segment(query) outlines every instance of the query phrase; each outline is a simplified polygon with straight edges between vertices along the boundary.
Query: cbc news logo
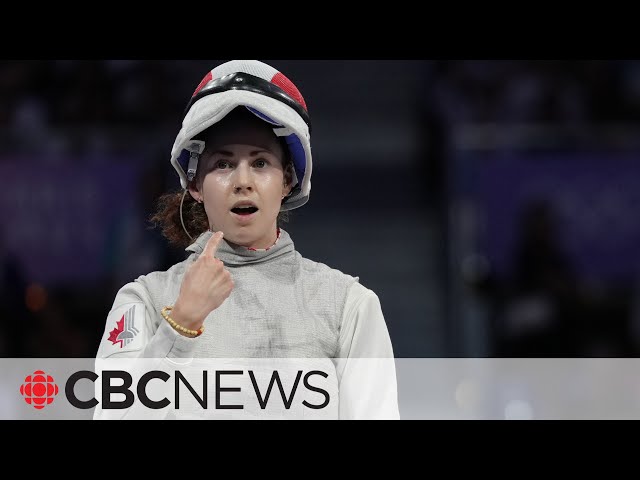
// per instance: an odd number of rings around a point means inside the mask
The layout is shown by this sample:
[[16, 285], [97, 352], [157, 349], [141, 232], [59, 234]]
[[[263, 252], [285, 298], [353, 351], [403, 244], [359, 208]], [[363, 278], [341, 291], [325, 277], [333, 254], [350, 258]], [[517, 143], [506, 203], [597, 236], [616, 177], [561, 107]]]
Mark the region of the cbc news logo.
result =
[[[165, 371], [150, 370], [141, 376], [134, 388], [134, 377], [126, 370], [105, 370], [101, 375], [89, 370], [80, 370], [71, 374], [64, 384], [64, 394], [68, 402], [74, 407], [80, 409], [90, 409], [100, 404], [104, 410], [129, 409], [136, 401], [136, 392], [139, 401], [144, 407], [154, 410], [162, 409], [174, 403], [176, 411], [180, 409], [181, 396], [188, 395], [184, 389], [206, 410], [210, 408], [208, 383], [209, 371], [203, 369], [202, 394], [198, 393], [198, 387], [191, 384], [187, 377], [177, 370], [174, 377]], [[320, 404], [312, 403], [303, 397], [300, 402], [304, 407], [314, 410], [323, 409], [330, 404], [330, 391], [311, 381], [311, 377], [318, 376], [326, 379], [330, 375], [320, 370], [298, 370], [292, 386], [280, 376], [281, 372], [273, 369], [267, 385], [261, 372], [250, 370], [215, 370], [215, 410], [241, 410], [245, 408], [245, 403], [230, 403], [221, 399], [221, 395], [226, 392], [240, 392], [246, 383], [239, 379], [247, 373], [253, 389], [247, 388], [243, 400], [255, 400], [262, 410], [267, 409], [270, 399], [273, 405], [279, 396], [286, 411], [291, 408], [297, 391], [314, 392], [325, 398]], [[53, 377], [38, 369], [26, 377], [19, 390], [26, 403], [39, 410], [52, 403], [60, 390]], [[174, 383], [175, 398], [173, 401], [166, 397], [160, 400], [152, 400], [147, 393], [147, 386], [151, 380]], [[100, 400], [94, 397], [84, 401], [77, 397], [74, 389], [76, 384], [83, 379], [88, 380], [94, 383], [99, 379], [102, 387]], [[117, 394], [125, 395], [125, 400], [114, 401], [111, 396]], [[241, 383], [233, 386], [233, 378]], [[120, 384], [112, 384], [112, 380], [120, 380]], [[284, 370], [283, 374], [290, 373]], [[298, 398], [305, 394], [301, 393]]]

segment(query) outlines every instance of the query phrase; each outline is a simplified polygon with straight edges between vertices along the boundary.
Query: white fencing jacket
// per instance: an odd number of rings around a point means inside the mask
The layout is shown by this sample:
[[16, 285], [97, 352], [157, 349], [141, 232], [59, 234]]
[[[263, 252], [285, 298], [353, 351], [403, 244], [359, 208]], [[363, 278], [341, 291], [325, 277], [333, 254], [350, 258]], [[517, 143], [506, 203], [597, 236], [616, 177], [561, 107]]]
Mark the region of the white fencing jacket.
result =
[[[304, 418], [375, 419], [399, 419], [399, 414], [393, 349], [379, 300], [375, 293], [359, 283], [359, 279], [303, 257], [296, 251], [290, 235], [281, 228], [276, 243], [268, 249], [254, 250], [221, 241], [216, 254], [230, 272], [235, 286], [229, 297], [204, 320], [205, 332], [198, 338], [181, 336], [160, 314], [162, 307], [175, 304], [185, 270], [198, 258], [213, 232], [205, 232], [186, 250], [192, 253], [188, 258], [166, 270], [144, 275], [120, 288], [108, 317], [97, 355], [97, 363], [111, 359], [162, 359], [166, 365], [185, 365], [191, 359], [299, 359], [329, 359], [335, 381], [327, 380], [326, 390], [331, 396], [332, 404], [321, 411], [302, 408]], [[136, 418], [133, 409], [106, 410], [99, 404], [93, 418]], [[180, 417], [182, 412], [167, 413], [168, 409], [152, 413], [153, 418]], [[258, 408], [255, 418], [263, 413]]]

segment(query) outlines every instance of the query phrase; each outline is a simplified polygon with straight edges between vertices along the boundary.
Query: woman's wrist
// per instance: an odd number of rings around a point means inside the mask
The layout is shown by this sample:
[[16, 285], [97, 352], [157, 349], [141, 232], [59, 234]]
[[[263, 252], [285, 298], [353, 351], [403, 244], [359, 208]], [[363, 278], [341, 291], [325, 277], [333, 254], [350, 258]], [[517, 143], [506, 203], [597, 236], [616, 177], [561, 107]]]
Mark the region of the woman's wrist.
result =
[[188, 329], [196, 330], [202, 326], [204, 322], [204, 319], [194, 318], [186, 313], [183, 309], [179, 300], [172, 306], [171, 312], [171, 316], [174, 321]]

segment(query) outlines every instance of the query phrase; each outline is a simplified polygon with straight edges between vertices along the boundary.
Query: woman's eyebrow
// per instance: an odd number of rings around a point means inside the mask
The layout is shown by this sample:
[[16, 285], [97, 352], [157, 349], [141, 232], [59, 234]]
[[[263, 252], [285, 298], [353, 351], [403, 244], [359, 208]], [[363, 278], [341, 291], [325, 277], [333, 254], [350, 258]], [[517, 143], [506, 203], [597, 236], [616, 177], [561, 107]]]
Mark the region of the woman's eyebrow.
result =
[[220, 154], [226, 156], [233, 156], [233, 153], [229, 151], [217, 149], [211, 152], [211, 155], [218, 154]]
[[274, 155], [274, 153], [268, 150], [260, 149], [261, 150], [257, 150], [250, 152], [250, 156], [254, 156], [258, 155], [262, 153], [266, 153], [272, 155]]

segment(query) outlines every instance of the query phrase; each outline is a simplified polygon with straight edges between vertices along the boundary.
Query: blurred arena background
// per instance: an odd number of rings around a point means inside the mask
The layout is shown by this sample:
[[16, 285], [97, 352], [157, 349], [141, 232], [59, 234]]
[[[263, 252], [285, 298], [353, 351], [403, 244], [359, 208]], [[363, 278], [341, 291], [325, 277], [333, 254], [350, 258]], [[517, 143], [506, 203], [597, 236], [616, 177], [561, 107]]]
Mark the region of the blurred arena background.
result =
[[[303, 92], [311, 115], [314, 162], [311, 202], [293, 213], [287, 228], [302, 255], [356, 276], [379, 295], [397, 357], [635, 357], [640, 350], [640, 224], [636, 217], [640, 208], [640, 61], [392, 60], [265, 60], [293, 80]], [[180, 186], [168, 159], [188, 98], [208, 70], [224, 60], [135, 61], [0, 61], [0, 357], [93, 357], [117, 289], [143, 273], [164, 269], [183, 258], [183, 252], [172, 250], [147, 220], [160, 193]]]

